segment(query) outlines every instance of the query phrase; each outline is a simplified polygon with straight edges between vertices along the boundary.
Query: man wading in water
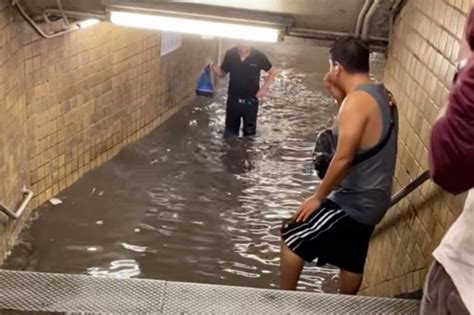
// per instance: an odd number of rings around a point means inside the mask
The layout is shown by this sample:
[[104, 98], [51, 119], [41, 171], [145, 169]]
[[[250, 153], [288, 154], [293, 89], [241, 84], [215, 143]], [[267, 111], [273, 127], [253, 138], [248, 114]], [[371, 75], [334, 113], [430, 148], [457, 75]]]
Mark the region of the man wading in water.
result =
[[[280, 289], [295, 290], [305, 262], [317, 261], [319, 266], [329, 263], [340, 267], [340, 294], [356, 294], [360, 288], [370, 238], [375, 226], [384, 216], [390, 205], [392, 183], [396, 160], [398, 127], [396, 113], [391, 103], [390, 97], [384, 86], [374, 84], [369, 77], [369, 50], [357, 40], [345, 38], [336, 42], [330, 50], [330, 69], [325, 79], [325, 85], [328, 91], [340, 105], [336, 125], [333, 132], [337, 145], [336, 151], [322, 182], [313, 195], [304, 201], [292, 222], [283, 226], [282, 231], [281, 270]], [[382, 148], [370, 157], [356, 163], [365, 152], [373, 152], [376, 147]]]
[[[230, 81], [228, 91], [225, 126], [226, 134], [239, 135], [241, 124], [241, 120], [243, 120], [243, 130], [244, 136], [252, 136], [256, 134], [259, 99], [266, 96], [277, 73], [268, 59], [264, 54], [247, 44], [241, 44], [227, 51], [221, 66], [214, 64], [210, 67], [218, 78], [224, 78], [230, 72]], [[260, 74], [262, 70], [268, 74], [265, 76], [263, 85], [260, 89]]]

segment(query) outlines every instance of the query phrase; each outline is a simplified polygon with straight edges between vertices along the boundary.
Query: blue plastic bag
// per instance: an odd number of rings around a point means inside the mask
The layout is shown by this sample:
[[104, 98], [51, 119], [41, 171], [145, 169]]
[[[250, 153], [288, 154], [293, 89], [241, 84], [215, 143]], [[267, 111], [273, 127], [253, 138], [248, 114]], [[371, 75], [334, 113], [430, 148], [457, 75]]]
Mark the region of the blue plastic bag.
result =
[[198, 96], [213, 97], [213, 87], [211, 75], [211, 70], [210, 65], [207, 65], [203, 70], [197, 81], [196, 93]]

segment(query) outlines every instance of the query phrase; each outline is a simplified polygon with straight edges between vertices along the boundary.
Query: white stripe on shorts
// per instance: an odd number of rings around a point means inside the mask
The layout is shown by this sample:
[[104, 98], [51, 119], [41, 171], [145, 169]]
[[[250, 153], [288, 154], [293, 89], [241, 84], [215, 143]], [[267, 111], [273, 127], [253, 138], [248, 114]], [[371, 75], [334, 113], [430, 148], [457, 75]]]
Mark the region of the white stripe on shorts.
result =
[[318, 211], [318, 213], [309, 221], [301, 223], [303, 224], [298, 225], [290, 230], [287, 231], [282, 234], [282, 236], [285, 236], [290, 233], [295, 232], [301, 229], [304, 229], [307, 225], [311, 224], [322, 215], [320, 214], [327, 208], [322, 208], [322, 209]]
[[343, 210], [338, 209], [340, 210], [332, 210], [328, 211], [325, 215], [321, 217], [321, 219], [312, 226], [306, 229], [295, 234], [288, 238], [286, 243], [289, 248], [294, 242], [300, 238], [304, 238], [305, 236], [318, 231], [319, 229], [323, 228], [326, 223], [331, 222], [332, 219], [336, 217], [339, 213], [343, 212]]
[[[345, 214], [335, 219], [327, 228], [323, 230], [315, 231], [313, 232], [317, 232], [316, 236], [310, 238], [310, 240], [313, 240], [317, 238], [320, 234], [329, 230], [338, 222], [344, 218], [348, 216], [348, 215], [344, 213]], [[301, 238], [301, 241], [291, 250], [295, 251], [305, 240], [306, 239]]]
[[[344, 213], [344, 211], [342, 210], [337, 210], [332, 216], [328, 218], [323, 222], [321, 224], [318, 228], [303, 234], [301, 237], [301, 238], [305, 238], [312, 234], [316, 233], [317, 232], [325, 226], [323, 225], [327, 223], [333, 225], [331, 224], [335, 221], [336, 221], [340, 218], [336, 218], [340, 213]], [[329, 222], [332, 220], [333, 222]]]
[[[322, 216], [315, 215], [315, 218], [318, 218], [315, 223], [311, 222], [313, 225], [310, 226], [309, 224], [305, 225], [305, 228], [295, 233], [287, 238], [285, 242], [288, 245], [295, 239], [300, 235], [307, 232], [309, 230], [310, 230], [316, 226], [321, 222], [335, 210], [331, 209], [321, 215]], [[312, 220], [310, 221], [314, 221], [316, 220]]]

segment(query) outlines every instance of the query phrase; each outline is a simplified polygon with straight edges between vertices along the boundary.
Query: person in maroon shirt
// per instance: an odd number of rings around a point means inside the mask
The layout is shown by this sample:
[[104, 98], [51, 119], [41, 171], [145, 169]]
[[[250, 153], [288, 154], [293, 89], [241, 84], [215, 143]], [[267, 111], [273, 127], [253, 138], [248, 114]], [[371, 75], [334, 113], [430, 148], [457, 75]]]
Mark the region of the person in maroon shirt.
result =
[[458, 67], [459, 67], [455, 82], [452, 87], [448, 103], [442, 110], [433, 128], [432, 132], [430, 149], [430, 171], [434, 181], [447, 191], [454, 194], [458, 194], [463, 192], [474, 186], [474, 176], [465, 176], [468, 174], [474, 174], [474, 59], [472, 53], [474, 45], [474, 12], [471, 11], [468, 25], [466, 29], [466, 41], [463, 46], [465, 50]]
[[433, 253], [435, 260], [431, 268], [426, 281], [421, 309], [421, 314], [474, 314], [474, 176], [474, 18], [474, 10], [471, 10], [466, 28], [466, 38], [463, 44], [463, 51], [456, 76], [452, 86], [447, 104], [442, 110], [432, 130], [430, 145], [430, 173], [433, 181], [445, 190], [453, 194], [459, 194], [470, 190], [463, 212], [452, 225], [438, 247]]

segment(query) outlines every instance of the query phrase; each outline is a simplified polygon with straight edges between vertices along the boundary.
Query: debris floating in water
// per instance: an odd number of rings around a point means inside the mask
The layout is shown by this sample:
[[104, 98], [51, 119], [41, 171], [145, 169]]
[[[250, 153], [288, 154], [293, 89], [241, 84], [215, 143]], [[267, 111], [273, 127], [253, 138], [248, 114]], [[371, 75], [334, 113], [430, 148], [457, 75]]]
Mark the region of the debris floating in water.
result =
[[49, 202], [54, 206], [55, 206], [59, 205], [63, 203], [61, 199], [57, 198], [52, 198], [48, 200], [50, 201]]
[[101, 220], [97, 221], [96, 220], [96, 224], [98, 225], [102, 225], [105, 223]]
[[250, 169], [251, 165], [249, 161], [247, 160], [245, 160], [244, 163], [244, 168], [248, 170]]
[[[91, 196], [94, 195], [96, 191], [97, 191], [95, 187], [94, 187], [91, 192], [89, 196], [89, 197], [93, 197]], [[100, 197], [101, 196], [104, 194], [104, 191], [101, 191], [98, 193]]]
[[133, 244], [122, 243], [122, 246], [126, 249], [135, 252], [142, 253], [147, 251], [147, 247], [145, 246], [131, 245]]

